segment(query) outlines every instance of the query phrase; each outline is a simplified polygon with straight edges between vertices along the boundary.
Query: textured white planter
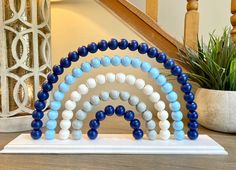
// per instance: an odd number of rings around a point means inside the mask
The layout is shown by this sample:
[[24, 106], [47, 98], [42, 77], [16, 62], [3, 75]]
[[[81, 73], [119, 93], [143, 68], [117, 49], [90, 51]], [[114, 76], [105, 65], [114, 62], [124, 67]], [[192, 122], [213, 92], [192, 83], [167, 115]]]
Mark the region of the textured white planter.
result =
[[201, 88], [199, 88], [196, 93], [196, 101], [198, 105], [198, 109], [197, 110], [199, 114], [199, 123], [203, 126], [210, 129], [217, 131], [231, 133], [236, 133], [236, 91], [228, 91], [212, 90]]

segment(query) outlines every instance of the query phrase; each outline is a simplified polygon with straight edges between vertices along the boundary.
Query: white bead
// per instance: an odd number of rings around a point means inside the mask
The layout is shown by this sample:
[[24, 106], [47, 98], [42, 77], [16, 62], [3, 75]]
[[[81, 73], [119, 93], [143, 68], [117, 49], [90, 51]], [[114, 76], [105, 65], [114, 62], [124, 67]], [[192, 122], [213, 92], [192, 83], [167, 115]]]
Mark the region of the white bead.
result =
[[146, 125], [149, 130], [152, 130], [156, 128], [156, 124], [154, 120], [149, 120], [151, 121], [146, 122]]
[[157, 103], [160, 99], [160, 94], [158, 92], [154, 92], [149, 96], [149, 100], [154, 103]]
[[68, 100], [67, 102], [66, 100], [65, 106], [66, 110], [74, 110], [76, 107], [76, 103], [74, 101]]
[[143, 89], [145, 85], [145, 81], [142, 79], [137, 79], [135, 82], [135, 87], [139, 89]]
[[160, 121], [159, 124], [160, 129], [164, 130], [168, 130], [170, 128], [170, 124], [168, 120], [163, 120], [165, 121]]
[[60, 122], [60, 126], [62, 130], [63, 128], [65, 130], [70, 128], [71, 126], [71, 121], [69, 120], [63, 120]]
[[164, 120], [166, 120], [167, 119], [169, 115], [167, 111], [165, 110], [162, 111], [157, 113], [158, 118], [163, 121]]
[[71, 100], [76, 102], [80, 101], [81, 97], [81, 93], [80, 95], [77, 91], [73, 91], [71, 94]]
[[92, 96], [90, 100], [91, 104], [96, 106], [97, 105], [101, 104], [100, 103], [100, 99], [99, 96]]
[[145, 87], [143, 89], [144, 94], [149, 96], [150, 95], [153, 93], [153, 87], [150, 85], [149, 84], [145, 85]]
[[96, 76], [96, 82], [101, 85], [104, 84], [105, 84], [106, 80], [105, 76], [102, 74], [100, 74]]
[[136, 96], [131, 96], [128, 101], [131, 106], [136, 106], [139, 102], [139, 98]]
[[132, 75], [127, 75], [126, 78], [126, 83], [130, 85], [134, 85], [136, 80], [136, 77]]
[[123, 90], [120, 94], [120, 99], [124, 101], [126, 101], [130, 98], [130, 94], [128, 92], [124, 91]]
[[168, 130], [160, 130], [160, 138], [164, 140], [166, 140], [170, 138], [170, 131]]
[[85, 84], [81, 84], [80, 86], [79, 84], [78, 91], [79, 93], [83, 95], [87, 94], [88, 92], [88, 88]]
[[115, 82], [115, 74], [111, 73], [107, 73], [106, 76], [106, 80], [110, 83], [111, 83]]
[[63, 140], [68, 139], [70, 135], [70, 131], [68, 130], [60, 130], [59, 134], [59, 138]]
[[136, 107], [137, 111], [142, 113], [145, 112], [147, 107], [145, 103], [141, 102], [137, 104]]
[[97, 87], [96, 86], [96, 82], [94, 78], [89, 78], [86, 83], [87, 87], [92, 89], [93, 88]]
[[125, 83], [126, 75], [122, 73], [117, 73], [116, 76], [116, 80], [117, 82], [123, 84], [121, 83]]
[[117, 100], [119, 97], [120, 92], [116, 90], [112, 90], [109, 94], [110, 98], [113, 100]]
[[83, 105], [82, 110], [88, 113], [89, 112], [91, 111], [93, 107], [90, 102], [87, 101], [83, 103]]
[[102, 91], [99, 96], [99, 97], [102, 101], [106, 101], [109, 100], [109, 92], [105, 91]]
[[62, 113], [62, 118], [65, 120], [69, 120], [73, 118], [73, 112], [69, 110], [64, 110]]
[[165, 108], [165, 103], [162, 101], [160, 101], [154, 104], [155, 109], [159, 112], [163, 111]]

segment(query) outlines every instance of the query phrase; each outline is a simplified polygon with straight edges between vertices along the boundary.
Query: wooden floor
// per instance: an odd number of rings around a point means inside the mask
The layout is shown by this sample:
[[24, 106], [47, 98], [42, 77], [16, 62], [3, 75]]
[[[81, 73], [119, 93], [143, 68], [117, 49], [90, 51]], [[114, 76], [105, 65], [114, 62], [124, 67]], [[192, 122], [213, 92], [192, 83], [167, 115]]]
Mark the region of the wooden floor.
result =
[[[229, 156], [210, 156], [168, 155], [16, 155], [0, 154], [0, 170], [25, 170], [29, 169], [33, 170], [56, 170], [85, 169], [85, 170], [92, 169], [110, 169], [114, 170], [119, 169], [119, 170], [128, 169], [145, 169], [149, 170], [154, 169], [158, 170], [175, 169], [183, 170], [196, 169], [207, 169], [228, 170], [232, 169], [236, 170], [236, 135], [232, 135], [219, 133], [200, 128], [200, 132], [207, 134], [210, 136], [223, 146], [229, 152]], [[10, 141], [18, 135], [18, 133], [12, 133], [10, 134], [0, 134], [0, 150]], [[115, 133], [119, 132], [116, 128]]]

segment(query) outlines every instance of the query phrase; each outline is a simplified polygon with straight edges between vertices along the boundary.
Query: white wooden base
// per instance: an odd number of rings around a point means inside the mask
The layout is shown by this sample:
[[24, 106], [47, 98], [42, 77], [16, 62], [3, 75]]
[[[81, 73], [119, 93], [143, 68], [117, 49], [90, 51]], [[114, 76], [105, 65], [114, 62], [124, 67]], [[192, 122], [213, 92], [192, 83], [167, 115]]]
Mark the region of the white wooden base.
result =
[[198, 140], [193, 141], [186, 139], [182, 141], [177, 141], [172, 139], [165, 141], [158, 139], [159, 140], [150, 141], [145, 137], [141, 140], [134, 140], [132, 135], [122, 134], [100, 134], [96, 140], [89, 140], [86, 134], [82, 136], [84, 137], [80, 140], [61, 140], [57, 139], [53, 140], [46, 140], [43, 138], [39, 140], [32, 140], [29, 134], [21, 134], [16, 138], [6, 145], [0, 153], [28, 153], [59, 154], [210, 154], [225, 155], [229, 154], [224, 150], [224, 148], [217, 143], [207, 135], [200, 135]]

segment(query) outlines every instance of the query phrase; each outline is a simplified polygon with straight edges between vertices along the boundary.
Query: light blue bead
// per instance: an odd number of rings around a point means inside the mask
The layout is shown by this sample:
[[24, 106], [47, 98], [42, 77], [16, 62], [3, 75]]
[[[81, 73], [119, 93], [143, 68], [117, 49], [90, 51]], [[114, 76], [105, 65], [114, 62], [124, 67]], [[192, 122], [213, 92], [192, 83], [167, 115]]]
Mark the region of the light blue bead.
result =
[[61, 106], [61, 102], [57, 101], [53, 101], [50, 103], [50, 107], [52, 111], [53, 109], [55, 111], [59, 110]]
[[149, 72], [150, 73], [148, 73], [151, 78], [155, 79], [159, 76], [160, 72], [157, 68], [151, 68]]
[[58, 112], [53, 110], [50, 110], [47, 115], [50, 120], [54, 120], [58, 118]]
[[45, 138], [48, 140], [51, 140], [55, 138], [55, 131], [53, 130], [46, 130], [45, 134]]
[[161, 90], [165, 93], [167, 94], [171, 92], [173, 89], [173, 87], [171, 83], [168, 82], [163, 85], [162, 86]]
[[80, 140], [82, 138], [82, 134], [81, 130], [74, 130], [72, 133], [72, 135], [73, 139], [78, 140]]
[[172, 91], [173, 92], [168, 93], [166, 97], [166, 98], [169, 102], [173, 102], [177, 100], [178, 96], [176, 92]]
[[79, 68], [75, 68], [72, 70], [72, 74], [75, 78], [79, 78], [83, 76], [83, 71]]
[[131, 58], [127, 56], [123, 57], [121, 60], [121, 64], [126, 67], [130, 65], [131, 63]]
[[75, 78], [71, 75], [67, 75], [66, 74], [65, 79], [66, 84], [70, 85], [74, 83], [75, 82]]
[[174, 121], [178, 121], [182, 120], [183, 116], [182, 112], [180, 111], [176, 111], [178, 112], [172, 112], [171, 114], [172, 118]]
[[65, 93], [69, 91], [70, 86], [64, 82], [62, 82], [61, 84], [60, 82], [59, 88], [60, 92]]
[[166, 82], [166, 77], [164, 75], [160, 74], [156, 79], [156, 83], [161, 86], [165, 84]]
[[131, 62], [131, 65], [135, 68], [140, 68], [140, 67], [142, 63], [142, 61], [138, 58], [133, 58]]
[[75, 119], [77, 120], [75, 120], [72, 122], [72, 126], [73, 128], [78, 130], [82, 128], [83, 126], [83, 121], [79, 120]]
[[173, 128], [178, 131], [178, 130], [182, 130], [184, 126], [184, 125], [182, 121], [174, 121], [172, 125]]
[[180, 130], [181, 131], [175, 131], [174, 134], [174, 138], [178, 140], [183, 140], [185, 137], [184, 131]]
[[90, 72], [92, 68], [90, 64], [91, 63], [85, 62], [81, 64], [81, 68], [83, 72]]
[[57, 101], [61, 101], [64, 97], [64, 93], [63, 93], [60, 91], [55, 91], [53, 95], [54, 96], [54, 100]]
[[112, 65], [117, 66], [121, 64], [121, 58], [118, 56], [114, 56], [111, 60]]
[[175, 112], [180, 110], [181, 106], [179, 102], [177, 101], [174, 102], [169, 104], [171, 110]]
[[99, 68], [101, 64], [100, 59], [96, 58], [93, 58], [91, 61], [91, 66], [94, 68]]
[[57, 125], [57, 121], [55, 120], [48, 120], [46, 124], [47, 129], [52, 130], [54, 130], [55, 129]]
[[141, 70], [145, 72], [149, 72], [151, 68], [151, 67], [150, 63], [146, 62], [143, 62], [141, 65]]
[[104, 56], [101, 60], [101, 64], [105, 67], [109, 66], [111, 62], [111, 60], [108, 56]]

